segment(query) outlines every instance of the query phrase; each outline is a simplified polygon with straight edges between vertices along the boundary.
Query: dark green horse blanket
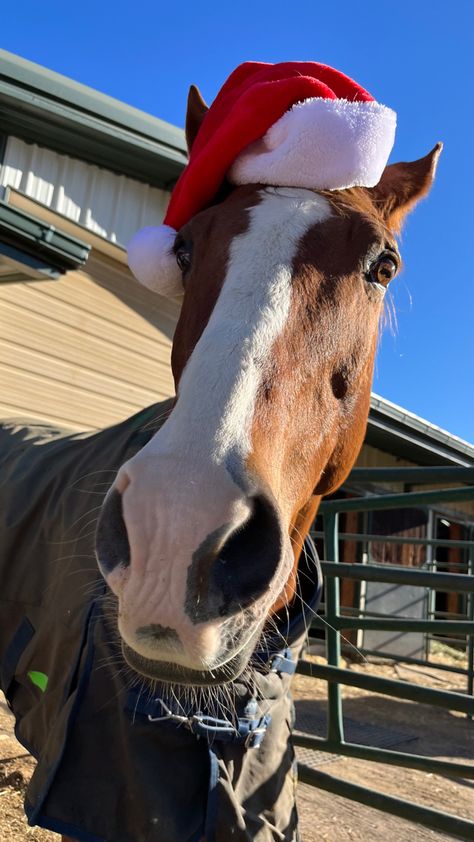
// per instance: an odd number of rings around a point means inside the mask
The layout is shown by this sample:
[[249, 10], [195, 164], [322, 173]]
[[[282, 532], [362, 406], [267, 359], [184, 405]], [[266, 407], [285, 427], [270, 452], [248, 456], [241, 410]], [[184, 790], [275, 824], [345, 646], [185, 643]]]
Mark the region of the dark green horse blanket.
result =
[[[94, 554], [95, 525], [102, 500], [119, 466], [136, 452], [162, 424], [173, 404], [166, 401], [99, 433], [75, 434], [46, 425], [13, 421], [0, 425], [0, 635], [1, 685], [16, 719], [16, 736], [38, 762], [26, 795], [25, 807], [29, 822], [89, 842], [195, 842], [205, 837], [207, 842], [296, 840], [294, 755], [290, 739], [293, 715], [288, 671], [273, 664], [260, 669], [261, 655], [249, 678], [235, 681], [230, 687], [237, 714], [251, 729], [246, 739], [239, 730], [240, 718], [221, 732], [212, 718], [210, 730], [188, 728], [185, 717], [162, 719], [171, 704], [165, 687], [143, 683], [123, 662], [114, 616], [115, 602], [98, 571]], [[305, 619], [297, 606], [285, 631], [298, 649]], [[319, 595], [320, 576], [312, 564], [313, 591], [305, 595], [305, 602], [315, 604]], [[190, 715], [189, 702], [173, 698], [177, 713]], [[229, 720], [228, 709], [208, 713]]]

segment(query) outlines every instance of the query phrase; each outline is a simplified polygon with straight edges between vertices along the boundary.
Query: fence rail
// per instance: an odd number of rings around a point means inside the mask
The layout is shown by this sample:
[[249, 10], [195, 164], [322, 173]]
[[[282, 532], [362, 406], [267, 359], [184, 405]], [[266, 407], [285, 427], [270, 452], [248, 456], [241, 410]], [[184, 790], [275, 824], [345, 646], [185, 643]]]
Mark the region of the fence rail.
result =
[[[327, 738], [295, 733], [294, 744], [301, 747], [464, 779], [474, 779], [474, 765], [435, 759], [419, 755], [351, 743], [345, 740], [342, 705], [341, 685], [347, 685], [409, 701], [432, 705], [474, 716], [473, 680], [474, 668], [473, 642], [474, 638], [474, 575], [474, 541], [457, 541], [351, 533], [339, 533], [339, 513], [355, 511], [361, 512], [420, 506], [429, 507], [436, 503], [474, 500], [474, 468], [396, 468], [354, 469], [350, 478], [358, 483], [401, 482], [412, 484], [437, 484], [445, 482], [470, 483], [468, 487], [398, 493], [377, 494], [349, 499], [323, 501], [319, 510], [324, 519], [325, 560], [321, 564], [325, 580], [325, 617], [315, 618], [314, 626], [325, 629], [327, 666], [303, 660], [298, 665], [298, 673], [328, 681]], [[468, 670], [452, 667], [451, 671], [468, 675], [467, 694], [434, 689], [341, 668], [341, 629], [372, 629], [405, 632], [421, 631], [433, 634], [457, 634], [466, 636], [468, 641]], [[349, 616], [341, 613], [340, 598], [340, 578], [362, 581], [414, 586], [434, 590], [467, 594], [468, 619], [432, 619], [424, 620], [395, 617], [367, 616]], [[474, 822], [463, 818], [348, 782], [300, 764], [299, 775], [301, 781], [364, 804], [466, 840], [474, 840]], [[413, 544], [464, 549], [470, 553], [465, 573], [451, 573], [377, 564], [348, 564], [339, 562], [339, 539]], [[408, 662], [424, 663], [421, 659], [406, 658]]]

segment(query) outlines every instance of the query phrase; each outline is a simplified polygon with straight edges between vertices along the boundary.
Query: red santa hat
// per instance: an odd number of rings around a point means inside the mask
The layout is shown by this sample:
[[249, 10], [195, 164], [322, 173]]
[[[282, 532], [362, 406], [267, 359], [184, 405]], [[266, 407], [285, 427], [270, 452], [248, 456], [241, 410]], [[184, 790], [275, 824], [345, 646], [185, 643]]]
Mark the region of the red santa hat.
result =
[[328, 66], [314, 62], [283, 62], [276, 65], [247, 61], [238, 67], [229, 77], [206, 114], [193, 144], [188, 163], [174, 188], [163, 225], [138, 232], [129, 245], [129, 265], [138, 280], [163, 295], [177, 295], [181, 290], [181, 276], [173, 251], [176, 232], [197, 213], [211, 205], [225, 179], [236, 185], [255, 183], [325, 190], [335, 190], [358, 186], [371, 187], [379, 182], [393, 145], [396, 125], [395, 112], [375, 101], [369, 93], [346, 75]]

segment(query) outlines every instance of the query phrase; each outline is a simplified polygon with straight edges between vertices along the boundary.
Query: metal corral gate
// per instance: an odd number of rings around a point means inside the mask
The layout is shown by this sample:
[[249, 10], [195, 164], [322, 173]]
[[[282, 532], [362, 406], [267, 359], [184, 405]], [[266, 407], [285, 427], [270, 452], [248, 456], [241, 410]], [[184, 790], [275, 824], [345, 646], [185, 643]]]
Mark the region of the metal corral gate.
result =
[[[439, 490], [379, 495], [321, 502], [319, 513], [324, 516], [325, 560], [322, 564], [325, 581], [325, 621], [315, 618], [314, 626], [325, 629], [327, 666], [300, 660], [297, 672], [328, 681], [327, 738], [295, 734], [293, 739], [296, 746], [454, 777], [474, 779], [474, 766], [448, 761], [438, 760], [419, 755], [345, 742], [342, 708], [341, 685], [347, 685], [405, 700], [427, 704], [465, 713], [471, 718], [474, 714], [473, 682], [474, 588], [474, 541], [449, 541], [422, 539], [426, 544], [463, 546], [469, 550], [468, 575], [434, 572], [397, 566], [373, 564], [343, 564], [338, 561], [339, 530], [338, 521], [340, 512], [390, 509], [474, 500], [474, 468], [443, 467], [431, 468], [394, 468], [354, 469], [351, 475], [352, 480], [388, 482], [400, 481], [415, 484], [470, 483], [471, 486]], [[456, 670], [467, 675], [467, 694], [437, 690], [405, 682], [367, 675], [340, 668], [341, 646], [340, 629], [375, 629], [404, 632], [417, 630], [437, 634], [455, 633], [468, 636], [468, 670]], [[349, 617], [340, 615], [340, 582], [342, 577], [365, 581], [414, 585], [435, 590], [467, 593], [467, 620], [425, 620], [396, 617]], [[466, 840], [474, 840], [474, 822], [469, 820], [339, 779], [303, 764], [299, 764], [299, 779], [303, 782], [344, 797]], [[413, 543], [413, 538], [382, 536], [358, 535], [359, 540], [368, 539]]]

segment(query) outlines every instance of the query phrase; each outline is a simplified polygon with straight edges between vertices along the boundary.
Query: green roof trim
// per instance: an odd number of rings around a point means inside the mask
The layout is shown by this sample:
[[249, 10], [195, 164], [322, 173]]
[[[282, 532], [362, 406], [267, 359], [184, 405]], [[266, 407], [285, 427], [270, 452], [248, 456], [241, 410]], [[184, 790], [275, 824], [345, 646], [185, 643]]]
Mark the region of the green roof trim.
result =
[[90, 245], [38, 219], [23, 211], [13, 207], [4, 200], [0, 200], [0, 241], [18, 251], [41, 258], [41, 260], [60, 272], [78, 268], [86, 263], [90, 250]]
[[0, 49], [0, 124], [2, 132], [52, 149], [165, 189], [171, 189], [187, 161], [185, 138], [183, 130], [110, 97], [6, 51]]

